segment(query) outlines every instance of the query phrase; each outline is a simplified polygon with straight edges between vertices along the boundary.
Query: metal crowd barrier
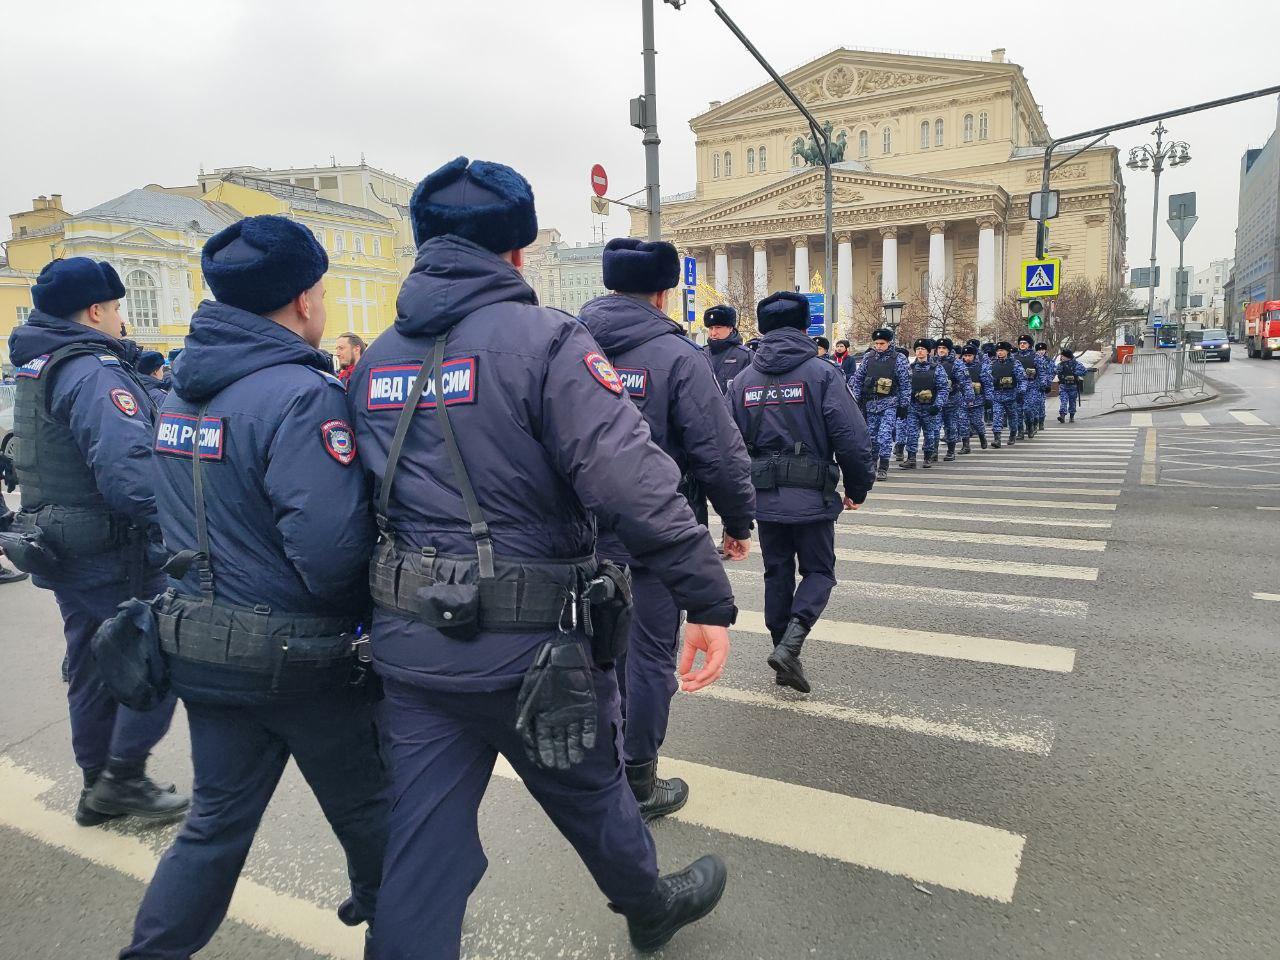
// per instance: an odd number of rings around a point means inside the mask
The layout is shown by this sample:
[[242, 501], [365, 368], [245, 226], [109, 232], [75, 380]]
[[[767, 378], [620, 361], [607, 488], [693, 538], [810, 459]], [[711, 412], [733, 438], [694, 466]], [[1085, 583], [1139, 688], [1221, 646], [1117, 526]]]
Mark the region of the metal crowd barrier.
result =
[[1163, 350], [1157, 353], [1134, 353], [1121, 363], [1121, 375], [1118, 398], [1113, 407], [1131, 406], [1131, 401], [1141, 400], [1145, 405], [1206, 396], [1210, 393], [1205, 380], [1205, 361], [1202, 353], [1183, 345], [1173, 350]]
[[0, 411], [5, 411], [13, 407], [16, 385], [10, 384], [0, 384]]

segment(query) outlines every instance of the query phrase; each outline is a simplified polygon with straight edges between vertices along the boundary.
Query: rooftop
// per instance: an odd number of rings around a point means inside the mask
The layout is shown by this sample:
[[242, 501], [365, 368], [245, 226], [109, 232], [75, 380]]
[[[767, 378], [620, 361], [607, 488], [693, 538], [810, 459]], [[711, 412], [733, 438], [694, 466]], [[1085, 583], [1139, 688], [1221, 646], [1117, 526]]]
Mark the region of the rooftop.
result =
[[236, 219], [200, 200], [161, 191], [139, 188], [77, 214], [81, 218], [119, 220], [173, 227], [194, 228], [200, 232], [212, 234], [232, 223]]
[[288, 201], [293, 208], [363, 220], [379, 224], [389, 224], [388, 218], [366, 208], [321, 198], [317, 190], [239, 173], [228, 173], [221, 178], [225, 181], [238, 184]]

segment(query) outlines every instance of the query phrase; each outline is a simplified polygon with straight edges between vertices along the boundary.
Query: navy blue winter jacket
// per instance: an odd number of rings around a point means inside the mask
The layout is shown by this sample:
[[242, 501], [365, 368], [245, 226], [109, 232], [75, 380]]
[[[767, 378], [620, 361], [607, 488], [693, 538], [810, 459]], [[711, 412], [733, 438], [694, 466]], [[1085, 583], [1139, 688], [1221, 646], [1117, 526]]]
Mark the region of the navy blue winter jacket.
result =
[[730, 382], [751, 363], [752, 352], [744, 346], [739, 330], [734, 329], [728, 337], [720, 340], [710, 340], [705, 347], [722, 393], [726, 393]]

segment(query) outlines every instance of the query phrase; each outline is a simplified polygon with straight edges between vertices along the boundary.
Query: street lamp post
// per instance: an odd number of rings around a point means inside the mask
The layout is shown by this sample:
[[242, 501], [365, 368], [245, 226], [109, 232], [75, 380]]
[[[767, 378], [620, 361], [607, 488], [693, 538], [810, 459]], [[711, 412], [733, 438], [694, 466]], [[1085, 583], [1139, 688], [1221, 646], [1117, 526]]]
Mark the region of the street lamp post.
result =
[[1149, 293], [1147, 319], [1149, 325], [1154, 323], [1155, 280], [1157, 256], [1157, 245], [1160, 197], [1159, 190], [1160, 178], [1167, 160], [1170, 167], [1177, 167], [1189, 162], [1191, 158], [1189, 145], [1184, 141], [1172, 141], [1165, 143], [1164, 136], [1168, 131], [1161, 121], [1152, 132], [1156, 138], [1154, 145], [1143, 145], [1132, 148], [1126, 165], [1133, 171], [1152, 169], [1154, 177], [1153, 209], [1150, 260]]
[[905, 305], [895, 294], [892, 300], [883, 301], [881, 305], [885, 327], [889, 329], [896, 335], [901, 319], [902, 312]]

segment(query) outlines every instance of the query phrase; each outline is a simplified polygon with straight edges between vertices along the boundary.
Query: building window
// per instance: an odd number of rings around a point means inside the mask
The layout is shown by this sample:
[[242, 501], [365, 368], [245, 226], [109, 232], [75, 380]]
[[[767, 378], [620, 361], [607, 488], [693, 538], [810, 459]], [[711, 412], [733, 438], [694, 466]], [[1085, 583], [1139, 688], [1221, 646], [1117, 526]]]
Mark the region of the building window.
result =
[[363, 235], [356, 233], [353, 238], [353, 251], [357, 254], [363, 254], [364, 250]]
[[860, 159], [867, 159], [869, 156], [869, 135], [867, 130], [861, 130], [858, 135], [858, 155]]
[[882, 132], [882, 153], [886, 155], [890, 154], [892, 151], [892, 133], [891, 128], [885, 127]]
[[136, 270], [129, 273], [125, 279], [127, 312], [129, 323], [136, 327], [154, 327], [159, 325], [157, 286], [153, 278], [146, 271]]
[[724, 154], [724, 174], [726, 178], [733, 176], [732, 165], [732, 156], [730, 152], [726, 151]]
[[713, 179], [718, 179], [720, 176], [720, 169], [721, 161], [720, 156], [717, 152], [713, 157], [712, 173]]
[[986, 111], [979, 113], [978, 134], [978, 140], [983, 141], [988, 140], [989, 130], [988, 115]]
[[974, 118], [972, 114], [966, 114], [963, 119], [963, 141], [966, 143], [972, 142], [974, 134]]
[[759, 149], [759, 171], [762, 173], [767, 172], [767, 159], [766, 148], [763, 144]]
[[32, 308], [24, 306], [18, 306], [16, 309], [16, 322], [20, 325], [26, 322], [31, 312]]
[[342, 253], [344, 250], [344, 236], [343, 232], [335, 230], [334, 233], [334, 249], [336, 253]]
[[753, 148], [748, 148], [746, 155], [746, 172], [749, 174], [755, 172], [755, 152]]
[[381, 257], [381, 242], [379, 237], [373, 237], [372, 242], [372, 253], [374, 257]]
[[920, 124], [920, 149], [928, 149], [930, 145], [930, 124], [927, 120]]
[[941, 147], [944, 145], [944, 120], [940, 118], [935, 121], [935, 147]]

